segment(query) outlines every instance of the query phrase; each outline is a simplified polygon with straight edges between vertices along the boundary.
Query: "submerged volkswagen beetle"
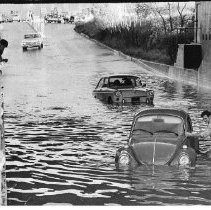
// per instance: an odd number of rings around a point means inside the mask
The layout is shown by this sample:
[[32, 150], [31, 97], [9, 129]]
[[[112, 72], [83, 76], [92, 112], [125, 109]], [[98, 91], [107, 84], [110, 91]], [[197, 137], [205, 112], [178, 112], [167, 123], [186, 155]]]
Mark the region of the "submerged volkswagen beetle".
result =
[[140, 78], [136, 76], [126, 75], [112, 75], [114, 76], [105, 77], [101, 78], [98, 83], [94, 91], [93, 92], [94, 97], [99, 99], [110, 104], [115, 103], [130, 103], [134, 104], [145, 103], [151, 105], [153, 104], [154, 95], [154, 91], [147, 88], [146, 89], [146, 84], [142, 84], [141, 80]]
[[117, 150], [115, 161], [118, 166], [124, 165], [122, 166], [149, 165], [171, 165], [194, 166], [196, 162], [196, 159], [199, 148], [199, 142], [197, 138], [193, 137], [185, 137], [185, 131], [191, 132], [193, 131], [190, 117], [185, 111], [173, 109], [155, 109], [150, 109], [144, 110], [139, 113], [134, 117], [128, 142], [127, 146], [121, 148]]

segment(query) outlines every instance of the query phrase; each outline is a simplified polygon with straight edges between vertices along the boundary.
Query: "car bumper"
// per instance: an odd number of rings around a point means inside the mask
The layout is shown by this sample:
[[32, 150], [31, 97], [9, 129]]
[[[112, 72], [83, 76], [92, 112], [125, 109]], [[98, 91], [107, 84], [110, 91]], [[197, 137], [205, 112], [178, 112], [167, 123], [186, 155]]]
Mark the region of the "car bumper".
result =
[[28, 48], [39, 47], [41, 46], [41, 43], [37, 43], [35, 44], [22, 44], [22, 47]]
[[132, 97], [116, 97], [114, 98], [114, 102], [119, 103], [123, 103], [123, 104], [127, 103], [138, 104], [142, 103], [153, 104], [153, 101], [154, 97], [142, 96], [136, 96]]

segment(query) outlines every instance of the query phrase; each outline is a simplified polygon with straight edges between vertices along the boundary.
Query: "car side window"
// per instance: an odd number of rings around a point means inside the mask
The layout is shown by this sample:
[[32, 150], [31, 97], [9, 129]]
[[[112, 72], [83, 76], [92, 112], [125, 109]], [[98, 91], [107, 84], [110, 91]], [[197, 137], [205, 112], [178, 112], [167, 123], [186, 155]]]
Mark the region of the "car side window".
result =
[[136, 86], [136, 84], [135, 79], [131, 79], [132, 85], [132, 86]]
[[136, 81], [136, 85], [138, 86], [142, 86], [142, 83], [140, 78], [137, 78]]
[[102, 78], [99, 82], [96, 88], [102, 88], [104, 83], [104, 78]]
[[104, 81], [103, 87], [108, 87], [108, 78], [105, 78]]

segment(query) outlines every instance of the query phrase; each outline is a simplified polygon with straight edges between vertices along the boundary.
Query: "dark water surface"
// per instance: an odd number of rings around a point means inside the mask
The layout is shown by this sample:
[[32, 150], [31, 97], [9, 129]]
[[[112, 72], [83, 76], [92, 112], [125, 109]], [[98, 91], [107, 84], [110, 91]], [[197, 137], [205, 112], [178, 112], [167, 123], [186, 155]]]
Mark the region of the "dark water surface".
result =
[[[148, 86], [155, 90], [155, 107], [173, 107], [185, 109], [192, 118], [195, 132], [202, 131], [205, 127], [200, 118], [200, 112], [204, 109], [211, 108], [211, 91], [182, 84], [147, 73], [139, 66], [118, 56], [75, 33], [72, 25], [65, 24], [46, 24], [46, 38], [44, 48], [40, 50], [30, 50], [23, 53], [20, 45], [24, 32], [32, 30], [24, 23], [4, 24], [4, 33], [11, 44], [7, 51], [10, 62], [3, 76], [4, 87], [6, 154], [7, 164], [8, 205], [38, 205], [61, 204], [84, 205], [154, 205], [197, 204], [211, 205], [211, 161], [199, 157], [195, 168], [187, 169], [175, 167], [139, 167], [132, 171], [122, 171], [115, 168], [114, 161], [115, 151], [127, 141], [132, 120], [134, 114], [147, 107], [142, 105], [136, 106], [118, 106], [106, 105], [93, 98], [92, 91], [101, 76], [112, 74], [126, 73], [141, 76]], [[206, 150], [210, 143], [208, 142], [201, 145], [201, 150]]]

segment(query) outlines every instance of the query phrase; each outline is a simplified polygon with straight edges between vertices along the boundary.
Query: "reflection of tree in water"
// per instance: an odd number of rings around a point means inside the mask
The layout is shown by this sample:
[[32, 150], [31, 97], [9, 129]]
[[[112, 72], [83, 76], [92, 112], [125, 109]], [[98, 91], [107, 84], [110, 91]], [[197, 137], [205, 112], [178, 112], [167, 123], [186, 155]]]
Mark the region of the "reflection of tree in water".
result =
[[196, 88], [190, 85], [183, 85], [182, 88], [183, 93], [183, 97], [186, 99], [197, 99], [198, 97], [198, 93]]
[[163, 86], [164, 90], [166, 94], [165, 93], [165, 98], [171, 99], [176, 97], [174, 96], [177, 94], [177, 90], [176, 83], [175, 81], [163, 81], [165, 82], [161, 83], [161, 86]]

